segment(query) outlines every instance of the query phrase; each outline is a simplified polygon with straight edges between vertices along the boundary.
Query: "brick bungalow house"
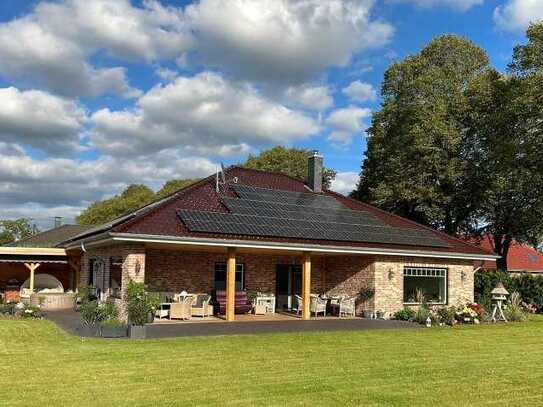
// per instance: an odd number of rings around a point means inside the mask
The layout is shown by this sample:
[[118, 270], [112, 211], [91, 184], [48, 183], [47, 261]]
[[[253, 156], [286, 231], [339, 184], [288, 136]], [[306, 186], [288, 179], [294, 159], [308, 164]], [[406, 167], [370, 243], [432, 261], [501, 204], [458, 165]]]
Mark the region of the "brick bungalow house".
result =
[[276, 294], [278, 309], [292, 308], [292, 297], [297, 294], [303, 297], [302, 318], [309, 319], [309, 293], [321, 293], [355, 295], [365, 288], [374, 289], [374, 296], [366, 303], [357, 305], [359, 313], [362, 308], [382, 311], [387, 317], [407, 305], [416, 305], [416, 291], [421, 288], [429, 301], [438, 304], [455, 304], [473, 300], [473, 261], [495, 259], [492, 253], [442, 233], [322, 188], [322, 157], [316, 153], [310, 158], [307, 182], [286, 175], [232, 166], [222, 173], [212, 175], [169, 196], [104, 225], [89, 230], [63, 243], [69, 255], [82, 255], [80, 283], [96, 286], [106, 295], [121, 299], [129, 279], [145, 283], [150, 291], [191, 292], [211, 292], [215, 289], [227, 289], [226, 320], [235, 319], [233, 304], [236, 290], [256, 290]]

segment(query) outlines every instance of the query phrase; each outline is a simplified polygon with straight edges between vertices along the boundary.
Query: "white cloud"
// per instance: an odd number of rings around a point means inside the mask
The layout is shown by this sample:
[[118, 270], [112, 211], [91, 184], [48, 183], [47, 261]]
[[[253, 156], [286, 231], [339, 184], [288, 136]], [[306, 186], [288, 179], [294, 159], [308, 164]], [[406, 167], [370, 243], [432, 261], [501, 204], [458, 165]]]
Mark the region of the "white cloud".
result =
[[138, 100], [136, 110], [112, 111], [108, 109], [99, 110], [91, 117], [96, 125], [91, 137], [94, 145], [104, 152], [121, 156], [136, 155], [146, 152], [159, 151], [166, 148], [184, 147], [213, 149], [218, 152], [225, 146], [232, 148], [245, 144], [250, 146], [283, 143], [303, 139], [319, 131], [319, 127], [314, 119], [302, 113], [289, 109], [262, 96], [252, 86], [229, 82], [217, 74], [205, 72], [192, 77], [178, 77], [172, 84], [156, 86]]
[[58, 159], [49, 158], [41, 160], [35, 159], [26, 154], [17, 146], [0, 142], [0, 212], [4, 214], [9, 213], [29, 216], [32, 208], [39, 213], [38, 207], [53, 212], [53, 208], [67, 208], [68, 214], [55, 213], [59, 216], [73, 216], [75, 211], [87, 206], [90, 202], [118, 193], [130, 183], [144, 183], [156, 189], [168, 180], [176, 178], [197, 178], [213, 174], [217, 165], [206, 158], [185, 155], [174, 149], [166, 150], [156, 154], [136, 157], [130, 160], [121, 160], [112, 157], [104, 156], [92, 161], [84, 161], [69, 159]]
[[338, 172], [335, 179], [332, 182], [331, 186], [331, 190], [338, 192], [342, 194], [347, 195], [354, 190], [359, 180], [359, 174], [354, 172]]
[[311, 78], [329, 66], [344, 66], [348, 64], [353, 54], [364, 49], [381, 46], [389, 40], [393, 32], [392, 26], [382, 21], [370, 19], [370, 14], [375, 0], [202, 0], [186, 8], [186, 15], [198, 36], [198, 52], [203, 61], [209, 64], [222, 67], [246, 80], [269, 81], [285, 83], [301, 83]]
[[103, 50], [111, 56], [133, 60], [151, 61], [162, 58], [173, 58], [185, 48], [192, 46], [191, 36], [186, 33], [181, 13], [177, 9], [163, 7], [157, 1], [145, 1], [143, 8], [133, 7], [129, 0], [67, 0], [59, 2], [43, 2], [38, 4], [30, 14], [0, 25], [0, 75], [27, 85], [45, 86], [57, 93], [70, 96], [95, 96], [105, 93], [119, 94], [128, 97], [138, 96], [138, 91], [128, 85], [125, 69], [121, 67], [95, 68], [87, 60], [93, 55]]
[[504, 30], [513, 31], [523, 31], [528, 27], [530, 23], [543, 19], [543, 1], [539, 0], [508, 0], [505, 4], [497, 7], [494, 11], [494, 20], [498, 27]]
[[326, 118], [325, 122], [332, 130], [327, 139], [336, 145], [344, 147], [350, 145], [354, 134], [363, 132], [366, 126], [363, 120], [371, 116], [371, 110], [367, 108], [361, 108], [353, 106], [348, 106], [350, 107], [337, 109], [331, 112], [329, 116]]
[[377, 93], [375, 89], [371, 84], [363, 82], [357, 80], [352, 82], [346, 87], [341, 91], [346, 95], [352, 100], [364, 102], [365, 101], [375, 100], [377, 97]]
[[75, 151], [79, 148], [79, 136], [87, 119], [85, 110], [75, 102], [37, 90], [21, 91], [13, 87], [0, 88], [0, 140], [21, 143], [51, 153], [57, 153], [62, 154]]
[[441, 6], [445, 6], [462, 11], [466, 11], [475, 6], [484, 4], [484, 0], [390, 0], [396, 2], [409, 2], [423, 8], [428, 8]]
[[175, 80], [178, 74], [178, 72], [177, 71], [162, 67], [157, 67], [154, 72], [158, 77], [167, 82], [171, 82]]
[[330, 89], [326, 86], [312, 86], [305, 84], [298, 86], [290, 86], [285, 91], [285, 97], [288, 103], [298, 107], [322, 111], [332, 106], [334, 102], [332, 97], [330, 95]]

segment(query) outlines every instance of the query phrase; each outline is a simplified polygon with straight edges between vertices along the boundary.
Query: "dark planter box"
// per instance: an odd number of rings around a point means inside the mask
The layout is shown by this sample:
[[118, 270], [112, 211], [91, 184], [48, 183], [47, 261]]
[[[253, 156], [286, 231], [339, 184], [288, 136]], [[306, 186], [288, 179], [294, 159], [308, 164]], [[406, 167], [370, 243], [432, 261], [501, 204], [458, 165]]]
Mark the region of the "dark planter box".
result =
[[105, 338], [122, 338], [127, 336], [127, 327], [125, 326], [117, 326], [113, 327], [105, 325], [101, 327], [101, 336]]
[[130, 325], [129, 328], [129, 337], [132, 339], [145, 339], [146, 337], [146, 326], [134, 325]]
[[81, 325], [81, 329], [80, 331], [82, 336], [87, 337], [95, 337], [100, 335], [100, 326], [97, 324], [83, 324]]

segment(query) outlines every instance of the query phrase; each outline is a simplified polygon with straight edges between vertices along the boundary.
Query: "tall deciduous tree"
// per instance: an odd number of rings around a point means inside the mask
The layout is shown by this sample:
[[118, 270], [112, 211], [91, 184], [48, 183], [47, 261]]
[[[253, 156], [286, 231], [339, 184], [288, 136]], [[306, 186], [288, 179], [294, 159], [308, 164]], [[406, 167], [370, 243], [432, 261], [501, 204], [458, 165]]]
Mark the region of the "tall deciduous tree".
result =
[[463, 153], [464, 135], [462, 119], [469, 108], [464, 91], [483, 72], [490, 69], [488, 57], [482, 49], [465, 39], [451, 35], [445, 35], [435, 39], [419, 53], [393, 65], [386, 71], [382, 88], [383, 103], [380, 111], [375, 113], [369, 131], [368, 147], [357, 189], [353, 193], [354, 197], [374, 204], [382, 208], [425, 224], [437, 227], [453, 234], [468, 227], [475, 212], [473, 201], [478, 190], [466, 180], [466, 164]]
[[0, 246], [9, 243], [17, 241], [34, 235], [39, 232], [35, 225], [31, 223], [31, 219], [21, 218], [14, 220], [4, 220], [0, 221]]
[[500, 75], [495, 72], [481, 77], [480, 81], [468, 91], [471, 109], [466, 124], [471, 178], [478, 178], [484, 193], [480, 202], [480, 232], [492, 234], [495, 252], [502, 257], [498, 260], [498, 269], [507, 270], [507, 257], [512, 240], [531, 243], [543, 234], [543, 31], [543, 23], [529, 27], [528, 34], [529, 43], [515, 48], [510, 70], [511, 75]]
[[[243, 165], [244, 167], [286, 174], [296, 178], [305, 180], [307, 176], [308, 166], [308, 158], [311, 154], [311, 150], [292, 148], [279, 146], [263, 151], [257, 156], [250, 155], [248, 159]], [[336, 171], [328, 168], [323, 168], [323, 188], [329, 188], [336, 175]]]

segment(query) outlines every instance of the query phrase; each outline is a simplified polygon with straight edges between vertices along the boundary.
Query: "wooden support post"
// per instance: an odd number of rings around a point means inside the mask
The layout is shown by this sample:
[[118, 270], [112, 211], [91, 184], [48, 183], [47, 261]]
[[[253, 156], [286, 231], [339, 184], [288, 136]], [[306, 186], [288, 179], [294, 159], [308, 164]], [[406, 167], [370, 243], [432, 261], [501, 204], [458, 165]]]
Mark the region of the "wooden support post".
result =
[[227, 264], [226, 287], [226, 321], [235, 321], [235, 285], [236, 263], [236, 257], [235, 259], [236, 252], [235, 248], [229, 247], [227, 252], [228, 254]]
[[32, 294], [34, 291], [35, 271], [40, 265], [40, 263], [25, 263], [25, 266], [30, 270], [30, 274], [29, 289]]
[[304, 320], [310, 320], [310, 305], [311, 283], [311, 253], [307, 252], [304, 253], [304, 257], [302, 277], [302, 297], [303, 301], [302, 318]]

